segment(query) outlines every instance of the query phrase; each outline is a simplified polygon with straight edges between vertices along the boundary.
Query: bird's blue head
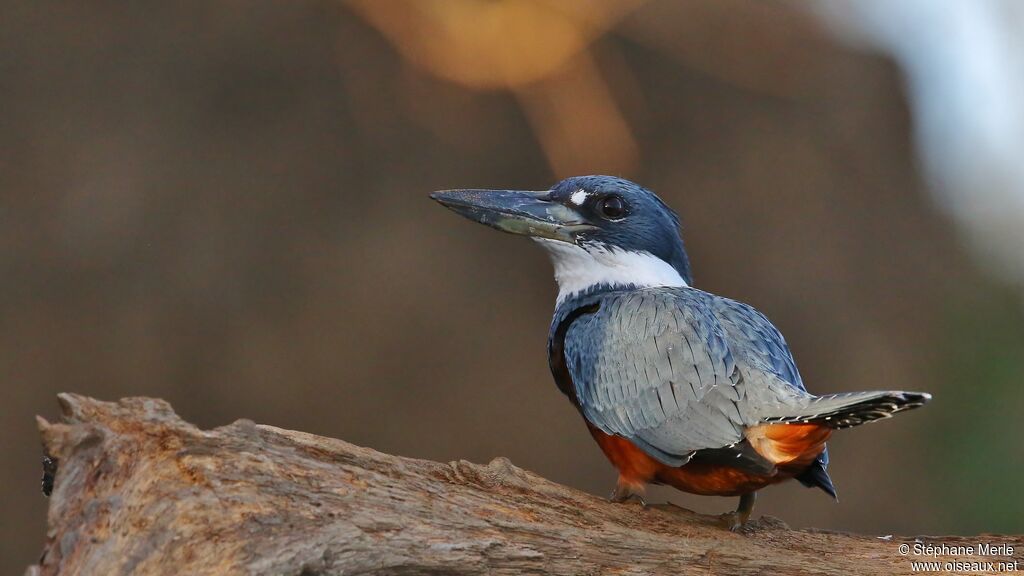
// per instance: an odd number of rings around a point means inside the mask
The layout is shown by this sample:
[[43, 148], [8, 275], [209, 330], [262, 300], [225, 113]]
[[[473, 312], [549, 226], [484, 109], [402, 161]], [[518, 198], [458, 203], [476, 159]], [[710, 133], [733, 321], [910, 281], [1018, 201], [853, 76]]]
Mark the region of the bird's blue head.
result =
[[503, 231], [532, 237], [542, 244], [551, 254], [560, 288], [559, 301], [572, 295], [605, 287], [609, 288], [690, 285], [692, 280], [688, 259], [679, 232], [678, 216], [651, 191], [625, 179], [608, 176], [582, 176], [565, 179], [548, 191], [534, 192], [503, 190], [452, 190], [433, 193], [431, 197], [459, 214]]

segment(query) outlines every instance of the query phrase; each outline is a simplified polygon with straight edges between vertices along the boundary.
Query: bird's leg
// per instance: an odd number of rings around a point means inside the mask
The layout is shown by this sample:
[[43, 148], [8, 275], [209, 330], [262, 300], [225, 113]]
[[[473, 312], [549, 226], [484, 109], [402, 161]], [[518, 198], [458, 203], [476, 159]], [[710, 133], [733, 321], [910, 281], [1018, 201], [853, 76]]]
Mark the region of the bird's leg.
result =
[[647, 506], [644, 497], [645, 489], [644, 484], [625, 479], [620, 475], [615, 488], [610, 497], [610, 502], [620, 503], [632, 501], [638, 503], [643, 506]]
[[741, 495], [739, 504], [736, 510], [723, 516], [726, 526], [729, 530], [734, 532], [739, 530], [746, 524], [750, 517], [753, 509], [756, 497], [756, 492], [753, 492]]
[[736, 511], [736, 512], [740, 526], [746, 524], [752, 513], [756, 498], [756, 492], [751, 492], [746, 494], [741, 495], [739, 504]]

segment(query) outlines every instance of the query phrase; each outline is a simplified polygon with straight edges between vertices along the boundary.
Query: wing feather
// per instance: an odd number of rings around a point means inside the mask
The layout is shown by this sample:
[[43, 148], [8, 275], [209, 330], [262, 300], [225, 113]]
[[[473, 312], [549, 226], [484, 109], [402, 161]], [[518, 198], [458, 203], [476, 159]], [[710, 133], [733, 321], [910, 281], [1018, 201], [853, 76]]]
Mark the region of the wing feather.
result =
[[611, 293], [603, 297], [597, 311], [577, 319], [565, 334], [565, 354], [581, 409], [588, 420], [603, 431], [633, 440], [658, 459], [670, 465], [682, 465], [698, 449], [722, 447], [740, 440], [744, 423], [736, 403], [742, 395], [735, 389], [739, 379], [736, 365], [728, 345], [725, 331], [710, 306], [711, 301], [698, 292], [644, 290]]
[[807, 402], [807, 395], [791, 354], [780, 332], [753, 307], [690, 288], [654, 288], [642, 290], [609, 292], [601, 296], [598, 310], [578, 318], [566, 332], [564, 349], [580, 408], [587, 420], [606, 433], [628, 438], [661, 462], [677, 466], [685, 463], [699, 450], [727, 448], [743, 440], [743, 429], [762, 420], [763, 412], [781, 404]]

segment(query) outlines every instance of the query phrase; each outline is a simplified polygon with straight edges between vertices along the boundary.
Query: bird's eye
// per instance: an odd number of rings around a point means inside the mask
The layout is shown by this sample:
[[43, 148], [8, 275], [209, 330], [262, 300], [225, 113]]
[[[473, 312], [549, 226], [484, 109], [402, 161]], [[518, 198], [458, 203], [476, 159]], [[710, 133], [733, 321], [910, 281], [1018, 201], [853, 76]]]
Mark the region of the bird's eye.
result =
[[599, 209], [602, 215], [609, 219], [622, 219], [626, 214], [626, 205], [622, 198], [618, 196], [613, 195], [607, 197], [600, 201], [599, 205]]

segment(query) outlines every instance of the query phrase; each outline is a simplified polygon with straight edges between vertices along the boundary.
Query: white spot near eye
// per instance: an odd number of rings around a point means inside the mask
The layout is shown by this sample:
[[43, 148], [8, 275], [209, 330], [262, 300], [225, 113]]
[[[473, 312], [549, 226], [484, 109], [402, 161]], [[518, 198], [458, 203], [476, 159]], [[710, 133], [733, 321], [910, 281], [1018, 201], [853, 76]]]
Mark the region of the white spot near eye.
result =
[[588, 195], [586, 191], [579, 189], [570, 196], [570, 201], [574, 204], [578, 206], [583, 205]]

